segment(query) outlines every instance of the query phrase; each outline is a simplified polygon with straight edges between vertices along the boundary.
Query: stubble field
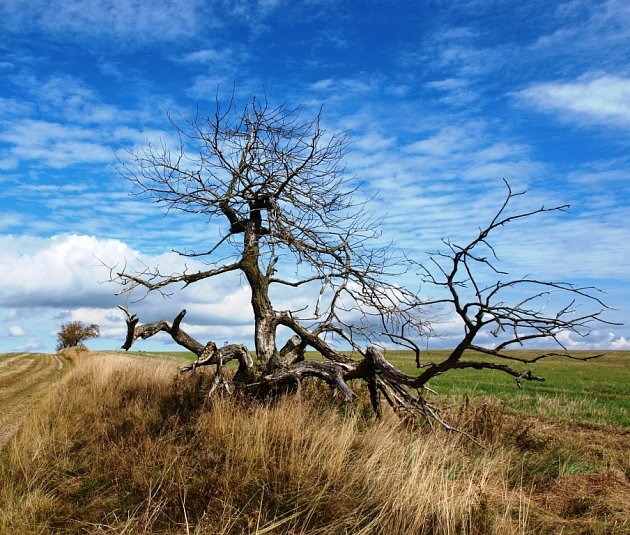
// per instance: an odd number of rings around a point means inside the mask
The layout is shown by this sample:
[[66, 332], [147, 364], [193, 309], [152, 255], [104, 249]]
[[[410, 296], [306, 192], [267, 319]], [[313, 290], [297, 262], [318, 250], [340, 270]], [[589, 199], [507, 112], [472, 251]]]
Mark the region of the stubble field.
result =
[[68, 358], [58, 355], [34, 354], [28, 353], [0, 354], [0, 449], [13, 436], [22, 421], [36, 405], [39, 400], [45, 395], [47, 388], [60, 378], [67, 369], [69, 362]]

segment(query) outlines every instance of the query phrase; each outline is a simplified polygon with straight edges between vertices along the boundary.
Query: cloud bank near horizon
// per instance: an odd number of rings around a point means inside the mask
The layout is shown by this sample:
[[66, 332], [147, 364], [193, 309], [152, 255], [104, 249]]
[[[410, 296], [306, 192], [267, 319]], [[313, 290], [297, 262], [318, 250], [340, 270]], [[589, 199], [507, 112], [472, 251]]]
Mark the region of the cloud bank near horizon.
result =
[[[113, 350], [123, 342], [126, 331], [124, 315], [117, 307], [122, 305], [137, 313], [144, 323], [163, 319], [172, 320], [182, 308], [187, 310], [185, 321], [187, 332], [204, 340], [251, 344], [253, 335], [253, 316], [251, 310], [249, 289], [238, 276], [225, 275], [182, 290], [176, 284], [170, 289], [168, 298], [158, 294], [144, 294], [142, 290], [120, 296], [114, 295], [122, 288], [111, 281], [112, 270], [125, 265], [127, 269], [141, 269], [147, 266], [159, 267], [163, 273], [180, 272], [184, 267], [189, 270], [204, 269], [204, 265], [169, 252], [156, 256], [142, 255], [121, 241], [82, 235], [57, 235], [50, 238], [30, 237], [0, 237], [0, 262], [7, 267], [0, 279], [0, 306], [3, 311], [5, 327], [0, 339], [8, 351], [50, 351], [50, 337], [54, 336], [62, 323], [73, 320], [100, 324], [102, 338], [89, 344]], [[560, 337], [568, 349], [589, 349], [593, 348], [630, 349], [630, 342], [612, 326], [601, 326], [593, 331], [587, 340], [566, 334]], [[432, 347], [451, 347], [462, 333], [462, 326], [451, 314], [441, 317], [434, 327], [440, 338], [428, 342]], [[298, 309], [317, 300], [317, 290], [298, 291], [294, 296], [282, 294], [277, 301], [278, 307]], [[165, 336], [146, 343], [139, 343], [138, 349], [172, 347], [171, 340]], [[48, 326], [48, 338], [37, 334], [32, 325], [39, 322]]]

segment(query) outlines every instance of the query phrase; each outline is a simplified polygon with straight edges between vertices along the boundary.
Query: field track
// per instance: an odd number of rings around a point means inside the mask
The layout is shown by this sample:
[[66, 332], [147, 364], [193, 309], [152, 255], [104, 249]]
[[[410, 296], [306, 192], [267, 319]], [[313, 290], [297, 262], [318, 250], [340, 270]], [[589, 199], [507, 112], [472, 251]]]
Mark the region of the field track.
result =
[[49, 386], [58, 380], [69, 367], [69, 360], [58, 355], [46, 354], [17, 353], [0, 355], [0, 449], [4, 446], [16, 432], [23, 421], [38, 401], [47, 391]]

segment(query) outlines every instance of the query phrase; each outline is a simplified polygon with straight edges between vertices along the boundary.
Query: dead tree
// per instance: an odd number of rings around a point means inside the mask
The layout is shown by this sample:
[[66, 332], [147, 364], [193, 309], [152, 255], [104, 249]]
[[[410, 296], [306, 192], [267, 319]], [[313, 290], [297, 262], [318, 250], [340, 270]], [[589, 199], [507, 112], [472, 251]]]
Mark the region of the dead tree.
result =
[[[122, 174], [134, 184], [139, 195], [144, 195], [168, 210], [176, 210], [223, 222], [223, 233], [204, 251], [182, 251], [182, 256], [202, 258], [209, 268], [202, 271], [165, 274], [156, 269], [148, 269], [140, 273], [118, 271], [113, 278], [123, 286], [122, 293], [142, 288], [150, 292], [161, 291], [173, 284], [190, 285], [231, 272], [242, 273], [251, 291], [251, 305], [255, 327], [255, 347], [257, 359], [269, 373], [303, 360], [305, 347], [314, 348], [331, 361], [343, 363], [347, 360], [330, 342], [331, 337], [341, 339], [360, 351], [374, 331], [368, 327], [375, 315], [387, 324], [394, 318], [405, 318], [418, 332], [424, 326], [411, 305], [417, 297], [391, 282], [391, 277], [401, 271], [399, 262], [392, 258], [388, 248], [372, 248], [371, 241], [378, 236], [379, 223], [366, 211], [365, 203], [356, 199], [356, 188], [342, 165], [347, 143], [345, 134], [328, 134], [322, 125], [320, 113], [310, 121], [301, 121], [297, 110], [269, 106], [255, 99], [239, 113], [231, 105], [223, 112], [218, 102], [213, 116], [171, 123], [179, 136], [180, 146], [174, 150], [150, 145], [138, 152], [130, 153], [122, 165]], [[274, 286], [288, 290], [308, 285], [319, 298], [311, 306], [301, 310], [277, 310], [269, 293]], [[154, 327], [170, 334], [176, 342], [201, 355], [201, 347], [182, 335], [177, 318], [170, 328], [159, 322]], [[283, 347], [277, 347], [276, 334], [282, 325], [295, 333]], [[141, 335], [128, 337], [128, 346], [139, 336], [146, 337], [153, 330], [144, 328]]]
[[[168, 210], [177, 210], [224, 222], [223, 232], [204, 252], [180, 251], [186, 257], [203, 257], [209, 269], [165, 275], [155, 268], [140, 272], [114, 271], [114, 279], [123, 286], [120, 294], [143, 288], [149, 292], [162, 292], [172, 284], [190, 285], [231, 272], [240, 272], [251, 289], [251, 306], [255, 327], [255, 350], [262, 374], [254, 371], [254, 362], [244, 345], [218, 348], [214, 342], [199, 343], [181, 329], [184, 310], [170, 323], [164, 320], [142, 326], [126, 309], [128, 332], [124, 348], [129, 349], [137, 338], [145, 339], [161, 331], [197, 355], [197, 361], [184, 370], [216, 364], [219, 377], [222, 364], [234, 359], [240, 362], [236, 380], [243, 392], [259, 394], [298, 386], [304, 377], [315, 377], [329, 384], [349, 402], [355, 396], [347, 381], [358, 379], [367, 382], [373, 407], [381, 415], [381, 397], [401, 415], [420, 416], [447, 425], [424, 397], [424, 388], [432, 378], [451, 369], [478, 368], [501, 370], [520, 380], [540, 380], [535, 375], [516, 371], [506, 364], [461, 359], [469, 348], [509, 360], [522, 360], [504, 352], [510, 346], [546, 337], [558, 342], [561, 331], [582, 332], [606, 308], [591, 288], [574, 287], [569, 284], [517, 279], [481, 287], [475, 270], [479, 265], [502, 275], [478, 250], [484, 247], [494, 252], [487, 238], [497, 229], [513, 221], [565, 207], [545, 208], [506, 217], [505, 210], [516, 195], [510, 190], [495, 218], [465, 247], [446, 242], [450, 252], [434, 256], [429, 266], [393, 259], [388, 248], [370, 248], [371, 241], [378, 236], [378, 223], [366, 215], [366, 205], [356, 200], [356, 192], [341, 163], [346, 149], [345, 135], [326, 133], [319, 114], [311, 121], [300, 122], [298, 110], [271, 108], [255, 99], [238, 114], [231, 105], [223, 112], [218, 103], [214, 116], [172, 123], [181, 140], [178, 149], [150, 146], [130, 155], [122, 169], [124, 176], [136, 185], [137, 191]], [[417, 340], [429, 332], [425, 309], [445, 305], [452, 307], [465, 324], [462, 340], [443, 362], [421, 364]], [[380, 336], [415, 350], [419, 375], [411, 376], [396, 370], [374, 346], [364, 347]], [[569, 305], [551, 316], [533, 307], [536, 299], [553, 290], [598, 304], [600, 311], [576, 316]], [[269, 289], [277, 285], [289, 290], [305, 285], [316, 286], [319, 298], [310, 306], [300, 310], [278, 310], [273, 304]], [[446, 291], [446, 297], [423, 302], [416, 294], [395, 283], [395, 276], [412, 267], [419, 270], [425, 282]], [[493, 348], [482, 348], [474, 342], [480, 332], [493, 327], [497, 334], [513, 333]], [[513, 305], [506, 305], [500, 296], [507, 290], [522, 286], [534, 286], [534, 293]], [[334, 347], [335, 338], [358, 351], [361, 359], [352, 359]], [[280, 349], [275, 335], [282, 325], [294, 334]], [[304, 360], [306, 347], [318, 351], [326, 360]], [[472, 298], [463, 295], [472, 288]]]

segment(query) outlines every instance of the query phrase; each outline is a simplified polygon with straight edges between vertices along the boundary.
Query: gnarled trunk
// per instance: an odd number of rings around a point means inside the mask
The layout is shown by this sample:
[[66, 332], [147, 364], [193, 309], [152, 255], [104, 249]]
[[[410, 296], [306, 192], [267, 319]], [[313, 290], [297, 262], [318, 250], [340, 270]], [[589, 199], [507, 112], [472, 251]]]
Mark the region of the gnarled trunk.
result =
[[276, 345], [276, 336], [277, 322], [276, 315], [269, 298], [269, 276], [263, 273], [259, 264], [260, 251], [259, 244], [261, 236], [264, 232], [262, 228], [261, 219], [259, 210], [253, 208], [250, 213], [250, 217], [244, 235], [244, 246], [242, 262], [242, 268], [251, 289], [251, 302], [254, 315], [255, 327], [255, 334], [254, 339], [257, 359], [270, 372], [281, 366], [279, 355]]

